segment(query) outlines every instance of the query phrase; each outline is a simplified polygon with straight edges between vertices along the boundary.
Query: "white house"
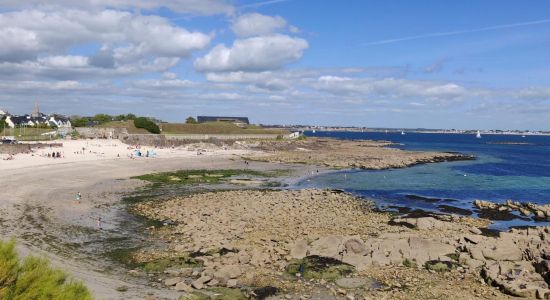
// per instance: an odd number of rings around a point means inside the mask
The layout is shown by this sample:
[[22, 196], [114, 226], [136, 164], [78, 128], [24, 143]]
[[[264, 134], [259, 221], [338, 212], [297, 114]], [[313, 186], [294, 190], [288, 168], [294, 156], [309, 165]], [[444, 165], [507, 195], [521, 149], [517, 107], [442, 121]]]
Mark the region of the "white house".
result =
[[49, 119], [49, 124], [51, 127], [64, 128], [71, 128], [72, 126], [70, 119], [59, 115], [51, 115]]

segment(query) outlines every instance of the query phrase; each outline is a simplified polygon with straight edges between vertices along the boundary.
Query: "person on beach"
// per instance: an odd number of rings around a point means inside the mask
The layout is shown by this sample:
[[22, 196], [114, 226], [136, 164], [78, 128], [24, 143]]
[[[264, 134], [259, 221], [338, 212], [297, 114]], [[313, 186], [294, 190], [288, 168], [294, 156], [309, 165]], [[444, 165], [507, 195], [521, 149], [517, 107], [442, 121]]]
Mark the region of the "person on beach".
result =
[[102, 218], [100, 217], [98, 217], [96, 221], [97, 227], [99, 230], [102, 230]]
[[80, 203], [81, 199], [82, 196], [80, 192], [77, 192], [76, 196], [75, 197], [75, 201], [76, 203]]

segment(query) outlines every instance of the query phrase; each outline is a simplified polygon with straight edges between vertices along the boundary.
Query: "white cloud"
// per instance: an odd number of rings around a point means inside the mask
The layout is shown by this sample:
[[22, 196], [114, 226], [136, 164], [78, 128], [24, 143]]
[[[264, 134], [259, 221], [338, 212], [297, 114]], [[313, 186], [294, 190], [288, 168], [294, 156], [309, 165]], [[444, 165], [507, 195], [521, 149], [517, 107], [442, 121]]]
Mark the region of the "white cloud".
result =
[[308, 48], [308, 42], [302, 39], [279, 34], [274, 35], [264, 36], [236, 40], [230, 48], [222, 44], [217, 46], [213, 49], [205, 56], [196, 60], [195, 65], [196, 69], [200, 71], [207, 72], [243, 71], [260, 71], [280, 68], [285, 65], [296, 61], [302, 57], [304, 50]]
[[165, 7], [175, 12], [202, 15], [229, 14], [234, 13], [234, 7], [227, 0], [158, 0], [154, 1], [148, 0], [58, 0], [50, 0], [46, 1], [40, 0], [2, 0], [2, 7], [16, 9], [40, 7], [48, 9], [69, 8], [91, 9], [94, 8], [140, 9], [146, 9], [150, 10]]
[[[33, 9], [12, 12], [0, 13], [0, 77], [6, 71], [16, 72], [9, 75], [15, 77], [36, 74], [49, 75], [54, 78], [75, 75], [117, 75], [164, 71], [178, 63], [180, 59], [188, 57], [195, 51], [203, 49], [210, 43], [211, 37], [203, 33], [189, 31], [184, 28], [173, 25], [163, 18], [156, 16], [145, 16], [116, 10], [88, 11], [69, 9], [62, 9], [55, 11], [45, 11]], [[70, 49], [83, 45], [91, 45], [99, 48], [96, 53], [89, 56], [66, 55]], [[17, 71], [26, 72], [18, 75]]]
[[273, 17], [260, 14], [256, 13], [251, 13], [242, 15], [233, 22], [232, 29], [238, 37], [247, 37], [265, 35], [274, 33], [283, 29], [287, 27], [287, 22], [282, 17], [278, 16]]

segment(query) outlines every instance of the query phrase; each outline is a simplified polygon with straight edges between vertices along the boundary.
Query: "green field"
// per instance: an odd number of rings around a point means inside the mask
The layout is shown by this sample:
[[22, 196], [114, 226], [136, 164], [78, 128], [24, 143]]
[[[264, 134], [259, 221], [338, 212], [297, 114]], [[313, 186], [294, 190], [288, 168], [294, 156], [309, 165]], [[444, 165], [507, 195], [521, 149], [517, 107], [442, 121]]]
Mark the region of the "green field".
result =
[[244, 128], [238, 126], [232, 123], [216, 122], [210, 123], [193, 124], [169, 123], [161, 124], [162, 133], [167, 134], [274, 134], [281, 135], [288, 134], [288, 131], [275, 129], [265, 129], [259, 126], [249, 125]]
[[56, 131], [55, 129], [47, 128], [7, 128], [1, 131], [0, 136], [11, 136], [15, 137], [18, 141], [40, 141], [53, 139], [57, 138], [57, 135], [49, 136], [51, 135], [42, 135], [42, 134]]

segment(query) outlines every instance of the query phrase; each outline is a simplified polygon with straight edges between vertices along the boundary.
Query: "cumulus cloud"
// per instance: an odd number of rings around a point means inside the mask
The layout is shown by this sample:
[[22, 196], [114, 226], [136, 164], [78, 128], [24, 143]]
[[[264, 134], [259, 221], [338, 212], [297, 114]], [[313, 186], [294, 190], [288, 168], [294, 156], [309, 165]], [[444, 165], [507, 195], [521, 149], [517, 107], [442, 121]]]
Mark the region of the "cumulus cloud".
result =
[[[109, 72], [114, 75], [121, 74], [129, 74], [133, 72], [164, 71], [178, 63], [180, 59], [188, 57], [195, 51], [203, 49], [210, 43], [211, 36], [200, 32], [192, 32], [169, 23], [166, 19], [156, 16], [144, 16], [116, 10], [88, 11], [69, 9], [62, 9], [54, 11], [45, 11], [34, 9], [11, 12], [0, 13], [0, 75], [5, 69], [28, 71], [32, 74], [38, 73], [42, 70], [49, 70], [52, 76], [57, 76], [63, 69], [68, 77], [71, 73], [105, 75]], [[84, 45], [97, 45], [98, 50], [90, 56], [72, 56], [67, 54], [72, 47]], [[72, 71], [71, 68], [80, 68]], [[17, 77], [18, 73], [11, 76]]]
[[242, 37], [247, 37], [265, 35], [277, 32], [287, 27], [287, 23], [286, 20], [279, 16], [272, 17], [256, 13], [250, 13], [248, 14], [242, 15], [233, 22], [232, 29], [237, 36]]
[[314, 85], [315, 87], [329, 92], [335, 94], [341, 94], [371, 96], [394, 98], [423, 98], [433, 100], [452, 100], [468, 96], [472, 91], [454, 83], [450, 83], [431, 81], [424, 81], [401, 79], [388, 78], [382, 79], [356, 78], [352, 78], [332, 76], [321, 76]]
[[62, 8], [77, 8], [84, 9], [101, 8], [132, 9], [144, 9], [151, 10], [165, 7], [175, 12], [202, 15], [233, 14], [235, 9], [228, 1], [224, 0], [159, 0], [155, 1], [145, 0], [81, 0], [77, 1], [71, 0], [50, 0], [46, 1], [38, 0], [6, 0], [2, 1], [2, 8], [22, 9], [38, 7], [55, 9]]
[[260, 71], [280, 68], [285, 65], [296, 61], [302, 57], [304, 50], [308, 48], [308, 43], [304, 39], [291, 37], [286, 35], [274, 34], [274, 35], [254, 37], [245, 39], [237, 39], [230, 48], [222, 44], [217, 46], [206, 55], [196, 60], [195, 65], [196, 69], [203, 72], [253, 71]]

